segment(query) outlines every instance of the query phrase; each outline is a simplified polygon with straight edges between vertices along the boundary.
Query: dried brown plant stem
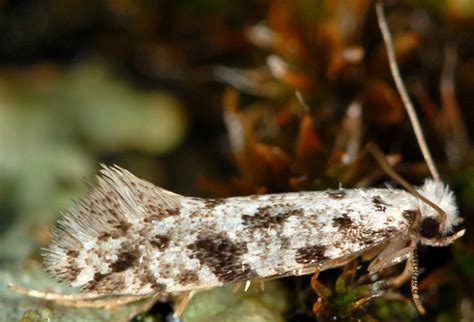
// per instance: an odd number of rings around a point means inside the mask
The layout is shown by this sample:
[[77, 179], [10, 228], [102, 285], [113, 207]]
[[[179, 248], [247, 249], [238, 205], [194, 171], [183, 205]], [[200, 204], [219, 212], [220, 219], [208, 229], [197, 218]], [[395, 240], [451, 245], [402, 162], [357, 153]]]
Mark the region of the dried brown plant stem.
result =
[[440, 181], [439, 173], [434, 163], [423, 133], [417, 116], [402, 79], [400, 73], [397, 62], [391, 34], [388, 27], [382, 3], [381, 1], [377, 1], [375, 5], [378, 23], [381, 30], [382, 36], [386, 47], [390, 69], [395, 83], [411, 122], [421, 151], [431, 173], [434, 180], [436, 181]]

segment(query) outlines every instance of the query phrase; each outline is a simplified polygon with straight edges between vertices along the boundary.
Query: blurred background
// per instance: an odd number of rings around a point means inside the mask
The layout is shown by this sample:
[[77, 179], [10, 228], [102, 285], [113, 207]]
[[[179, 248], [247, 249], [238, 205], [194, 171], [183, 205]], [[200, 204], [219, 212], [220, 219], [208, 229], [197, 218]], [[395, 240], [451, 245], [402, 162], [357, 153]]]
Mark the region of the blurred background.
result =
[[[376, 20], [373, 0], [331, 1], [314, 0], [284, 1], [243, 0], [239, 1], [178, 0], [174, 1], [128, 0], [81, 1], [76, 0], [20, 1], [0, 0], [0, 321], [108, 321], [134, 315], [136, 304], [112, 312], [95, 309], [69, 309], [18, 295], [5, 288], [9, 281], [42, 290], [73, 292], [53, 281], [42, 271], [40, 249], [49, 243], [49, 229], [61, 212], [87, 191], [86, 182], [93, 182], [100, 163], [117, 164], [156, 184], [185, 195], [213, 197], [344, 187], [382, 186], [390, 181], [370, 157], [360, 158], [361, 149], [370, 141], [377, 143], [401, 175], [416, 185], [429, 175], [390, 74], [385, 51]], [[375, 321], [474, 321], [474, 240], [471, 233], [474, 204], [474, 162], [471, 144], [474, 121], [474, 0], [391, 0], [384, 3], [400, 67], [443, 179], [455, 189], [467, 234], [452, 247], [440, 249], [421, 248], [421, 293], [429, 315], [419, 318], [410, 303], [409, 286], [377, 295], [371, 280], [365, 280], [365, 261], [320, 274], [321, 286], [311, 289], [309, 276], [267, 283], [265, 292], [253, 287], [247, 294], [224, 288], [198, 294], [184, 315], [184, 321], [325, 321], [333, 318]], [[135, 317], [135, 321], [164, 321], [172, 308], [165, 303]], [[399, 266], [386, 273], [389, 277], [401, 271]], [[312, 307], [322, 292], [326, 300]]]

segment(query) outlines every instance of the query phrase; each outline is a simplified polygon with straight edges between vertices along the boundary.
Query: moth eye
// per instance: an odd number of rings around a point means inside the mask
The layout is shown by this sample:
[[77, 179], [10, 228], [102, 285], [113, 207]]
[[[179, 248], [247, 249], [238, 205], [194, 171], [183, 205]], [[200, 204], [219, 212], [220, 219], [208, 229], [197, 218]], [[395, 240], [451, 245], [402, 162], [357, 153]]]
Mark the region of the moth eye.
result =
[[436, 219], [429, 217], [425, 218], [424, 218], [421, 224], [420, 229], [420, 233], [423, 237], [428, 238], [432, 238], [438, 236], [439, 232], [440, 225], [439, 223]]

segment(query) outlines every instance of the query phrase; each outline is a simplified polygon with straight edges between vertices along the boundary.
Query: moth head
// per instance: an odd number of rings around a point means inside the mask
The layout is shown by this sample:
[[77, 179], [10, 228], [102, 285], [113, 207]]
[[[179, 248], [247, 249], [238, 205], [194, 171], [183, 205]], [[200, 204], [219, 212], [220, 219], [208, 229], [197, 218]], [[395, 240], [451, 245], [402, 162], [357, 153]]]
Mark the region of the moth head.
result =
[[413, 198], [413, 207], [419, 213], [419, 217], [417, 221], [417, 233], [418, 237], [422, 243], [436, 246], [450, 243], [455, 239], [459, 238], [465, 232], [462, 231], [452, 235], [455, 227], [463, 221], [458, 215], [458, 210], [453, 192], [447, 185], [439, 181], [435, 181], [431, 179], [427, 179], [422, 186], [416, 189], [418, 193], [433, 204], [419, 198]]

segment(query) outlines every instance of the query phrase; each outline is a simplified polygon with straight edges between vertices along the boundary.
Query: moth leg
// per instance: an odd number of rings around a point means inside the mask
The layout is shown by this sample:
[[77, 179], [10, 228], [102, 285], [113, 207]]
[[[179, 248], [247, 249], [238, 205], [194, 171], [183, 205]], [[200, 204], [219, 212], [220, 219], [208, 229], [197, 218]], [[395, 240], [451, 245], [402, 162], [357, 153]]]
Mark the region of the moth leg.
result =
[[319, 272], [320, 274], [320, 269], [318, 268], [314, 273], [311, 278], [311, 286], [316, 293], [317, 291], [317, 289], [320, 284], [318, 280]]
[[315, 315], [317, 316], [321, 315], [324, 310], [325, 307], [328, 302], [327, 298], [328, 298], [332, 295], [332, 291], [326, 287], [321, 283], [318, 280], [318, 278], [320, 271], [319, 267], [314, 273], [311, 278], [311, 286], [314, 291], [318, 296], [317, 300], [313, 304], [312, 310]]
[[[409, 246], [390, 253], [393, 249], [392, 245], [389, 245], [377, 258], [372, 261], [368, 268], [369, 273], [374, 273], [386, 268], [397, 264], [407, 259], [411, 256], [413, 249], [414, 245]], [[390, 279], [387, 283], [390, 287], [398, 288], [408, 280], [410, 279], [411, 273], [411, 262], [407, 260], [403, 272], [399, 275]], [[395, 242], [394, 247], [398, 246], [399, 242]]]
[[68, 301], [90, 300], [102, 298], [106, 296], [105, 294], [89, 293], [65, 294], [50, 292], [39, 291], [34, 289], [19, 286], [13, 283], [8, 284], [8, 286], [11, 289], [17, 292], [17, 293], [24, 294], [31, 297], [55, 301], [67, 302]]
[[[321, 269], [317, 269], [311, 278], [311, 286], [314, 291], [322, 300], [327, 301], [327, 298], [331, 296], [332, 295], [332, 291], [326, 287], [321, 283], [318, 281], [318, 277]], [[318, 301], [320, 302], [319, 298]]]
[[31, 297], [43, 299], [65, 306], [82, 308], [81, 307], [103, 308], [110, 309], [116, 306], [122, 305], [140, 300], [150, 296], [120, 296], [104, 299], [102, 299], [108, 295], [103, 294], [91, 293], [65, 294], [50, 292], [45, 292], [23, 287], [11, 283], [7, 286], [12, 289], [21, 294], [27, 295]]
[[70, 307], [83, 308], [98, 308], [113, 309], [114, 307], [123, 305], [141, 300], [146, 298], [150, 296], [127, 296], [119, 296], [111, 298], [103, 299], [80, 300], [74, 301], [70, 300], [64, 301], [58, 300], [54, 300], [55, 303], [66, 306]]
[[132, 321], [134, 317], [141, 313], [143, 313], [149, 311], [157, 301], [161, 300], [159, 298], [154, 297], [144, 302], [143, 305], [141, 305], [126, 317], [123, 321], [124, 322]]
[[411, 271], [411, 261], [407, 260], [403, 271], [402, 273], [392, 278], [391, 278], [387, 281], [387, 285], [393, 288], [398, 288], [405, 283], [410, 279], [412, 274]]
[[421, 315], [425, 315], [426, 311], [424, 308], [420, 298], [418, 284], [419, 265], [418, 264], [418, 255], [416, 246], [416, 242], [412, 242], [410, 247], [410, 251], [409, 260], [407, 260], [404, 270], [401, 274], [391, 279], [386, 283], [390, 286], [396, 288], [400, 287], [403, 284], [411, 278], [411, 290], [413, 302], [416, 308]]
[[[403, 272], [399, 275], [392, 278], [387, 281], [387, 285], [394, 288], [398, 288], [399, 287], [411, 278], [412, 299], [416, 308], [421, 315], [424, 315], [426, 312], [423, 306], [419, 295], [418, 282], [418, 257], [416, 245], [416, 242], [412, 241], [408, 247], [399, 250], [387, 257], [382, 258], [382, 260], [375, 264], [372, 268], [373, 272], [376, 272], [384, 268], [389, 267], [406, 259], [407, 259]], [[374, 262], [369, 265], [369, 271], [371, 267]]]
[[368, 268], [369, 273], [374, 273], [379, 271], [383, 269], [397, 264], [403, 261], [409, 257], [411, 250], [411, 246], [406, 247], [408, 241], [403, 238], [395, 238], [390, 241], [379, 255], [374, 259], [373, 259]]
[[180, 295], [178, 302], [178, 304], [173, 315], [174, 318], [176, 318], [180, 317], [189, 303], [192, 297], [194, 296], [195, 292], [196, 291], [190, 291]]
[[369, 273], [374, 273], [386, 268], [393, 266], [406, 260], [409, 258], [413, 247], [406, 247], [395, 252], [389, 256], [385, 257], [378, 257], [372, 261], [368, 268]]

